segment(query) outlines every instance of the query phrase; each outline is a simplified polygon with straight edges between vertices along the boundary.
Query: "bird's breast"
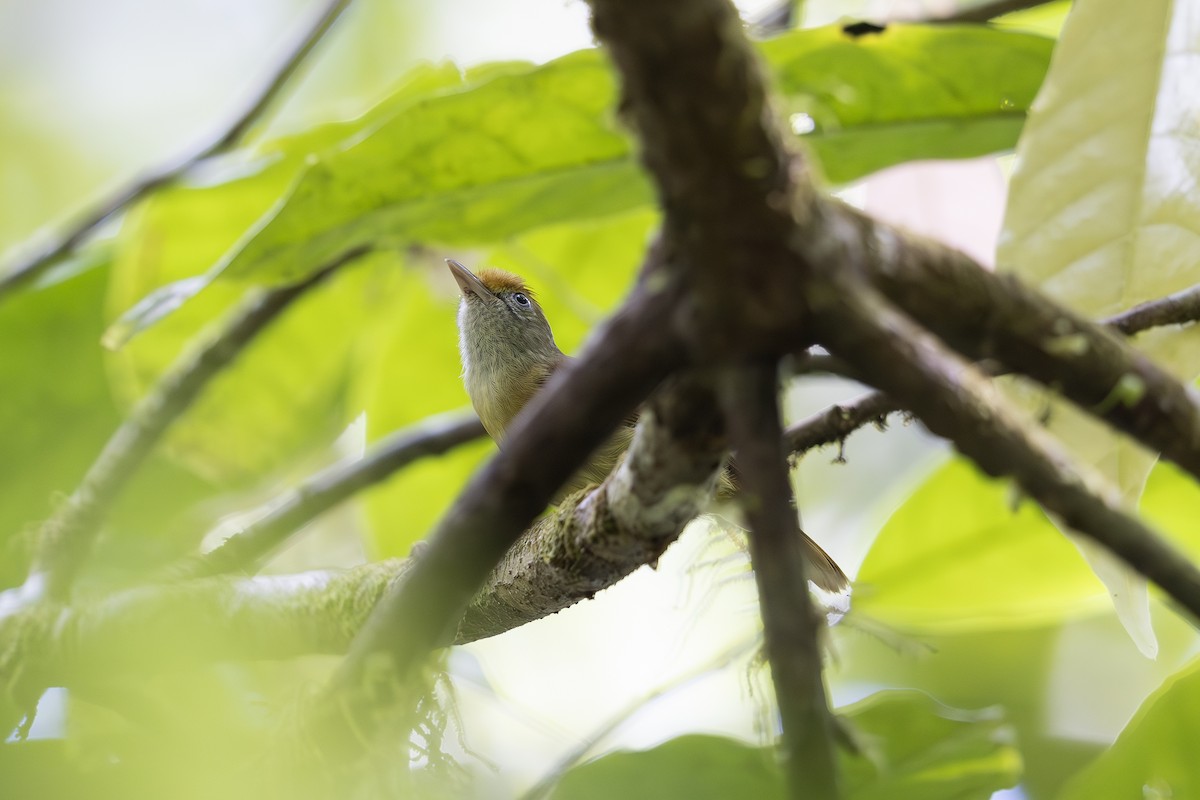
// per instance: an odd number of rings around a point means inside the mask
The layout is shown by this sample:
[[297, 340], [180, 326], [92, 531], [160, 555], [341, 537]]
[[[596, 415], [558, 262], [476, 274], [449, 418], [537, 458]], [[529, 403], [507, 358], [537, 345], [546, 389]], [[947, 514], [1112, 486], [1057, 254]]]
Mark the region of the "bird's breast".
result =
[[542, 365], [525, 365], [515, 369], [489, 370], [469, 367], [464, 379], [472, 404], [490, 436], [499, 443], [511, 422], [524, 406], [544, 384], [551, 371]]

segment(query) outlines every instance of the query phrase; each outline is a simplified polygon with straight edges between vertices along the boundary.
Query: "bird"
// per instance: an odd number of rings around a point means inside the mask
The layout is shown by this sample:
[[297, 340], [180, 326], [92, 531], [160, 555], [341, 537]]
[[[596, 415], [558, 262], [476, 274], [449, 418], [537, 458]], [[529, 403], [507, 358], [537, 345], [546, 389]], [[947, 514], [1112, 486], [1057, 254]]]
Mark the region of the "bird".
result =
[[[455, 259], [446, 258], [446, 263], [461, 291], [457, 320], [463, 382], [473, 407], [489, 436], [502, 448], [506, 431], [513, 420], [556, 371], [573, 360], [556, 345], [551, 327], [532, 290], [521, 276], [499, 269], [482, 269], [476, 274]], [[605, 480], [631, 442], [637, 414], [628, 419], [568, 482], [559, 497], [588, 485]], [[809, 579], [822, 590], [839, 594], [847, 589], [850, 581], [838, 565], [816, 542], [802, 532]], [[726, 494], [736, 493], [735, 482], [727, 470], [721, 482]]]

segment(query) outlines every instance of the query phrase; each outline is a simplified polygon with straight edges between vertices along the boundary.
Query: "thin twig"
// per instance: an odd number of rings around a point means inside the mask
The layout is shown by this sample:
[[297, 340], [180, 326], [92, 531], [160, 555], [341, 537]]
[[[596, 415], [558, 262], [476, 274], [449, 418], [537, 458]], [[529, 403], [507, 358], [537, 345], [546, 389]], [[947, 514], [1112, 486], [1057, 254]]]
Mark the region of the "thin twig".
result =
[[111, 437], [78, 486], [39, 531], [38, 549], [30, 581], [55, 599], [64, 599], [89, 552], [98, 530], [117, 496], [171, 425], [188, 410], [207, 385], [256, 338], [258, 334], [296, 300], [344, 264], [363, 255], [370, 248], [360, 247], [347, 251], [300, 283], [256, 293], [236, 312], [223, 330], [196, 352], [188, 352], [164, 374]]
[[1196, 285], [1162, 298], [1145, 302], [1105, 320], [1103, 323], [1128, 336], [1156, 327], [1187, 324], [1200, 320], [1200, 285]]
[[794, 457], [821, 446], [841, 442], [852, 433], [865, 425], [885, 419], [889, 414], [902, 410], [899, 404], [888, 396], [880, 392], [869, 392], [847, 403], [834, 405], [788, 427], [783, 434], [784, 447], [789, 456]]
[[426, 421], [408, 429], [396, 432], [361, 459], [348, 464], [337, 465], [318, 474], [274, 502], [271, 511], [208, 553], [189, 559], [167, 570], [172, 579], [178, 580], [237, 572], [254, 573], [267, 555], [283, 544], [292, 533], [349, 497], [387, 478], [404, 467], [422, 458], [441, 454], [484, 435], [483, 425], [474, 414], [431, 422]]
[[915, 21], [942, 24], [986, 23], [994, 19], [1008, 14], [1048, 4], [1056, 0], [992, 0], [976, 5], [968, 6], [947, 15], [923, 18]]
[[[1056, 0], [994, 0], [960, 8], [948, 14], [917, 16], [909, 17], [905, 16], [869, 18], [882, 24], [897, 22], [916, 24], [955, 24], [986, 23], [996, 18], [1015, 12], [1049, 4]], [[797, 26], [796, 0], [782, 0], [766, 9], [747, 23], [752, 33], [761, 38], [777, 35]]]
[[777, 375], [774, 365], [727, 371], [722, 386], [722, 397], [731, 444], [737, 453], [741, 480], [740, 501], [748, 521], [750, 553], [759, 595], [766, 649], [781, 717], [789, 789], [791, 798], [839, 798], [833, 725], [824, 686], [819, 638], [821, 625], [808, 590], [807, 569], [801, 545], [801, 532], [792, 505], [779, 419]]
[[176, 181], [198, 163], [228, 150], [240, 143], [250, 128], [260, 120], [273, 104], [280, 92], [349, 4], [351, 0], [331, 0], [301, 38], [281, 61], [244, 111], [236, 117], [220, 136], [194, 153], [174, 162], [153, 169], [131, 184], [122, 188], [76, 221], [66, 230], [41, 247], [0, 271], [0, 301], [37, 278], [58, 261], [74, 252], [101, 224], [156, 189]]

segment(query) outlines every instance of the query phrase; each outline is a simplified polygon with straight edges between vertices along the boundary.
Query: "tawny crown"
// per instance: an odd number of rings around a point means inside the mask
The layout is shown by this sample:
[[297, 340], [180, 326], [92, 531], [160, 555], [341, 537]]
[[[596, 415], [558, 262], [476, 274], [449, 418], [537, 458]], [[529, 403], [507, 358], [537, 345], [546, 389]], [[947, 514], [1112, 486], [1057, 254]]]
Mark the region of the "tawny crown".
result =
[[520, 276], [500, 269], [492, 268], [480, 269], [476, 274], [479, 280], [491, 291], [495, 293], [504, 291], [515, 292], [521, 292], [533, 298], [533, 293]]

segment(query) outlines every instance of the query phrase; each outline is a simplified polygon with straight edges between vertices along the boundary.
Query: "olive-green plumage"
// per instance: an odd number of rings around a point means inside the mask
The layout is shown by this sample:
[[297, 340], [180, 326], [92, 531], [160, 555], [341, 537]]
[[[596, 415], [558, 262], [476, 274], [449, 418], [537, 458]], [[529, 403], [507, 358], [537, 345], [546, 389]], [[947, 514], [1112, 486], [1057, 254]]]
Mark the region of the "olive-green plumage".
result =
[[[447, 263], [462, 292], [457, 321], [464, 382], [474, 407], [490, 437], [503, 447], [504, 433], [515, 416], [559, 367], [571, 360], [556, 345], [550, 325], [529, 287], [520, 277], [501, 270], [484, 269], [477, 276], [456, 260], [447, 259]], [[564, 487], [560, 496], [605, 479], [631, 442], [634, 419], [621, 428]], [[821, 547], [804, 534], [805, 552], [811, 568], [810, 579], [826, 591], [843, 591], [849, 583], [843, 572]], [[732, 491], [732, 483], [726, 478], [726, 491]]]

